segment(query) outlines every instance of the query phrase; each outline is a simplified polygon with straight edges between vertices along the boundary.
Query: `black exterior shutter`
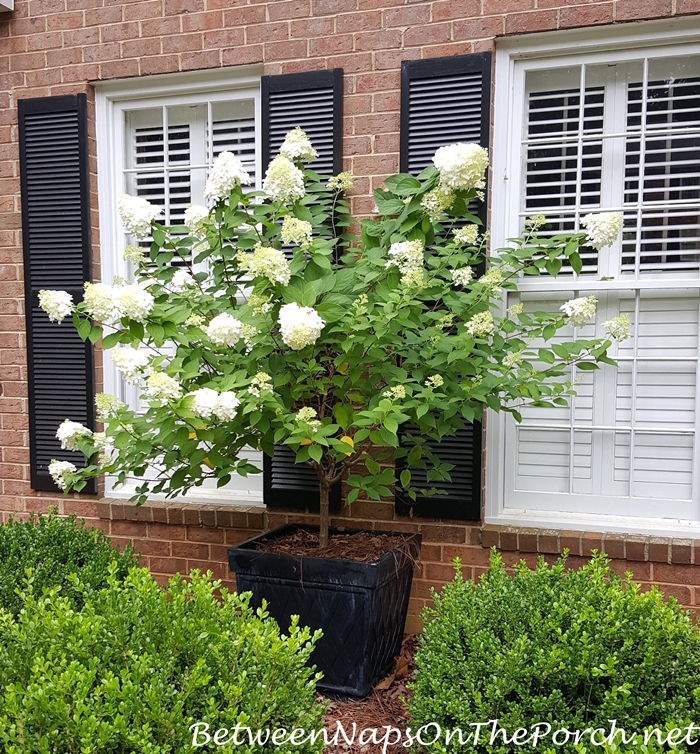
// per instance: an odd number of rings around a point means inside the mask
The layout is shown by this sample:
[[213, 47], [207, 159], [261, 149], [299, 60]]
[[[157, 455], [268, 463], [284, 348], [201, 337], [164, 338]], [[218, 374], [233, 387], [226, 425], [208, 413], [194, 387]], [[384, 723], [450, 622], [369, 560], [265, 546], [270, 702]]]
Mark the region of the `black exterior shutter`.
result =
[[264, 170], [280, 148], [287, 132], [298, 126], [304, 130], [320, 156], [309, 166], [320, 175], [329, 175], [341, 172], [343, 167], [342, 140], [343, 126], [342, 119], [343, 69], [326, 70], [262, 77], [262, 162]]
[[[343, 69], [328, 70], [262, 77], [262, 164], [265, 169], [280, 147], [286, 134], [299, 125], [307, 134], [320, 156], [309, 166], [322, 176], [340, 173], [343, 167], [342, 139], [343, 127], [342, 117]], [[296, 464], [294, 453], [285, 445], [276, 445], [274, 457], [264, 456], [263, 471], [264, 502], [268, 507], [315, 512], [319, 511], [319, 489], [315, 470], [307, 464]], [[330, 498], [331, 511], [336, 512], [341, 508], [340, 482], [331, 489]]]
[[[78, 94], [18, 101], [18, 107], [28, 366], [31, 481], [32, 489], [54, 491], [58, 489], [47, 471], [51, 459], [67, 460], [79, 466], [84, 465], [82, 453], [61, 450], [54, 433], [66, 417], [94, 429], [94, 370], [92, 346], [79, 338], [71, 321], [66, 319], [61, 325], [53, 324], [38, 306], [38, 292], [42, 289], [61, 289], [71, 293], [75, 302], [82, 300], [83, 282], [91, 278], [90, 214], [86, 95]], [[96, 492], [95, 483], [92, 479], [84, 491]]]
[[[485, 52], [469, 55], [402, 62], [400, 171], [417, 174], [432, 163], [432, 157], [439, 147], [458, 142], [476, 143], [489, 148], [491, 97], [491, 53]], [[398, 488], [395, 501], [397, 513], [406, 514], [412, 510], [414, 515], [467, 520], [481, 520], [481, 470], [482, 424], [474, 421], [456, 434], [441, 441], [426, 440], [434, 454], [443, 462], [453, 464], [455, 468], [450, 473], [453, 482], [426, 482], [426, 470], [411, 468], [412, 487], [416, 489], [434, 487], [446, 491], [448, 495], [418, 496], [415, 502], [404, 496]], [[476, 213], [486, 226], [486, 202], [481, 202]]]

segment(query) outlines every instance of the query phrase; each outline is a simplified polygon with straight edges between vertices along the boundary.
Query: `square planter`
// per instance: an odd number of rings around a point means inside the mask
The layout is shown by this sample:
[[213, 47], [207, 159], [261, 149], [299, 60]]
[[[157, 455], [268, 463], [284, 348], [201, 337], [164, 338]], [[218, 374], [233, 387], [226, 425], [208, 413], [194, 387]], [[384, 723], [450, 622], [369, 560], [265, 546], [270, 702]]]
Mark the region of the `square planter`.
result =
[[299, 556], [255, 550], [255, 544], [259, 539], [283, 536], [303, 528], [307, 531], [315, 527], [287, 525], [257, 536], [228, 549], [229, 567], [235, 574], [239, 592], [252, 591], [251, 605], [258, 608], [264, 598], [268, 603], [268, 611], [284, 631], [289, 627], [291, 615], [300, 615], [300, 624], [324, 631], [310, 660], [325, 674], [317, 689], [332, 694], [360, 698], [368, 695], [375, 684], [390, 671], [393, 659], [400, 651], [412, 580], [414, 562], [420, 551], [420, 534], [408, 535], [403, 547], [388, 552], [376, 561], [367, 563], [344, 559]]

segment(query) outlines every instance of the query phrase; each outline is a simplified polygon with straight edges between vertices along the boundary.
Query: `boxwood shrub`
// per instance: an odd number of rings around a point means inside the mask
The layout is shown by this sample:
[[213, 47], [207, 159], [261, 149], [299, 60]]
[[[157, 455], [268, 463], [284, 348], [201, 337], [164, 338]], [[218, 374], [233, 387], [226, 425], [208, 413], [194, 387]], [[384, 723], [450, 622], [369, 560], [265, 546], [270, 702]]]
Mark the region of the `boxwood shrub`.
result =
[[[700, 637], [690, 617], [671, 597], [667, 602], [656, 588], [644, 593], [628, 574], [624, 579], [613, 573], [605, 556], [598, 553], [579, 570], [567, 569], [565, 555], [551, 568], [541, 558], [533, 571], [522, 562], [510, 577], [499, 554], [493, 552], [490, 569], [476, 585], [462, 578], [458, 562], [456, 578], [434, 597], [434, 606], [424, 612], [425, 626], [416, 656], [417, 669], [410, 706], [414, 728], [436, 721], [443, 729], [462, 728], [465, 736], [476, 729], [469, 724], [497, 719], [499, 727], [512, 732], [542, 722], [570, 730], [604, 727], [609, 734], [612, 719], [629, 734], [653, 727], [700, 725]], [[534, 750], [532, 745], [504, 744], [502, 735], [484, 747], [484, 736], [476, 749], [472, 742], [428, 745], [424, 750], [434, 752], [522, 752]], [[599, 746], [574, 747], [573, 740], [551, 748], [557, 751], [603, 751]], [[628, 749], [615, 739], [622, 751], [647, 751], [638, 745]], [[545, 752], [548, 743], [540, 741], [537, 750]], [[434, 733], [424, 735], [424, 740], [432, 740]]]
[[[22, 595], [22, 608], [17, 617], [0, 610], [0, 750], [5, 754], [79, 754], [90, 752], [128, 754], [157, 754], [214, 751], [302, 753], [319, 752], [324, 741], [298, 746], [248, 745], [244, 728], [304, 728], [309, 731], [320, 727], [323, 709], [315, 703], [315, 672], [306, 665], [317, 637], [293, 623], [285, 636], [263, 610], [255, 612], [248, 606], [249, 595], [230, 594], [206, 577], [192, 571], [190, 582], [174, 576], [162, 590], [145, 569], [132, 568], [123, 582], [110, 575], [108, 588], [86, 594], [81, 611], [55, 587], [41, 595], [31, 590]], [[192, 724], [208, 722], [210, 734], [239, 725], [239, 740], [243, 745], [193, 747]], [[75, 579], [74, 589], [80, 591], [83, 585]]]
[[[35, 591], [41, 592], [43, 587], [59, 586], [61, 595], [70, 598], [79, 607], [86, 592], [106, 585], [110, 564], [115, 563], [114, 575], [122, 579], [134, 563], [134, 552], [129, 544], [122, 553], [112, 547], [109, 538], [100, 530], [86, 528], [84, 520], [77, 521], [75, 515], [62, 518], [52, 512], [47, 515], [30, 516], [28, 522], [12, 518], [8, 523], [0, 526], [0, 607], [17, 614], [22, 603], [18, 593], [28, 577], [32, 579]], [[80, 575], [81, 591], [76, 590], [70, 577], [74, 572]]]

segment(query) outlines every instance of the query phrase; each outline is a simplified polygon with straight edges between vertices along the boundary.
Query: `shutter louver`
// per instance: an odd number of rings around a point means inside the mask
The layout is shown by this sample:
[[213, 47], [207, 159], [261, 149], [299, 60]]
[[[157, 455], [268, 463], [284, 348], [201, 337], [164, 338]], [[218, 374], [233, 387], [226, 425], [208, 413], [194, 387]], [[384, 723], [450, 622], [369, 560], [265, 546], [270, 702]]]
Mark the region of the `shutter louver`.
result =
[[[38, 307], [38, 291], [43, 288], [67, 290], [76, 302], [81, 300], [84, 280], [89, 280], [91, 271], [86, 96], [79, 94], [19, 101], [19, 131], [28, 364], [31, 483], [34, 490], [58, 491], [48, 472], [51, 459], [67, 460], [81, 467], [85, 463], [81, 453], [62, 450], [54, 435], [61, 422], [68, 417], [94, 429], [93, 395], [94, 387], [92, 346], [80, 340], [70, 320], [57, 325]], [[84, 491], [95, 492], [95, 483], [92, 479]]]
[[[490, 136], [491, 53], [486, 52], [469, 55], [402, 62], [400, 171], [416, 175], [432, 164], [432, 158], [437, 148], [458, 142], [476, 143], [488, 149]], [[411, 508], [414, 515], [467, 520], [479, 520], [481, 516], [481, 464], [482, 422], [475, 422], [439, 443], [431, 440], [427, 441], [433, 452], [442, 462], [452, 464], [451, 482], [426, 482], [426, 470], [411, 469], [412, 487], [416, 489], [433, 487], [446, 491], [447, 495], [419, 496], [415, 502], [403, 496], [398, 488], [395, 500], [397, 513], [406, 515]], [[485, 226], [487, 214], [486, 201], [473, 208]]]
[[[328, 176], [341, 172], [343, 164], [342, 143], [342, 115], [343, 69], [329, 70], [262, 77], [262, 158], [263, 172], [282, 144], [287, 133], [298, 125], [307, 135], [320, 156], [308, 166], [319, 174]], [[314, 469], [306, 464], [296, 464], [294, 453], [285, 445], [276, 445], [274, 457], [264, 456], [264, 501], [268, 507], [312, 511], [319, 511], [319, 487]], [[339, 510], [341, 503], [339, 482], [331, 489], [330, 502], [332, 512]]]

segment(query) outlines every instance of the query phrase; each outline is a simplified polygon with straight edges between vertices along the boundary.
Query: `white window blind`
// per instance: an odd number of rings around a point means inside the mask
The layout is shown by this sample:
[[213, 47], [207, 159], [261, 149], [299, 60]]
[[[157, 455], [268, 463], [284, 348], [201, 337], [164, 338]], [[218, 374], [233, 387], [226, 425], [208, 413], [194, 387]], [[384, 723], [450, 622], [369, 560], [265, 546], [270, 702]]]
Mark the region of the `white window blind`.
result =
[[[122, 135], [122, 148], [117, 156], [116, 193], [126, 192], [143, 198], [164, 209], [163, 222], [167, 225], [182, 225], [188, 204], [205, 204], [204, 189], [209, 171], [216, 157], [223, 151], [230, 151], [240, 158], [251, 177], [251, 189], [258, 187], [260, 143], [257, 91], [248, 93], [240, 91], [229, 97], [223, 91], [211, 96], [171, 96], [122, 106], [114, 113], [122, 122], [118, 130]], [[262, 475], [252, 475], [245, 478], [234, 476], [226, 487], [217, 490], [215, 483], [206, 481], [202, 487], [191, 490], [184, 499], [193, 502], [233, 502], [262, 503]], [[136, 411], [141, 407], [140, 391], [116, 376], [116, 393]], [[113, 487], [108, 491], [111, 496], [129, 497], [140, 482], [134, 478], [121, 487]], [[245, 453], [249, 461], [262, 468], [262, 453], [249, 448]], [[121, 241], [115, 254], [121, 257], [125, 245], [136, 241], [121, 228]], [[132, 266], [121, 262], [125, 277], [133, 277]], [[121, 269], [117, 259], [112, 265], [112, 269]], [[150, 238], [140, 243], [150, 248]]]
[[584, 249], [581, 275], [566, 267], [557, 279], [543, 276], [523, 281], [521, 292], [507, 303], [521, 300], [526, 309], [554, 310], [571, 297], [595, 295], [599, 300], [596, 321], [577, 331], [563, 332], [559, 338], [604, 337], [603, 322], [624, 313], [630, 317], [632, 337], [612, 349], [620, 367], [605, 367], [593, 373], [574, 369], [567, 377], [576, 381], [578, 394], [567, 407], [548, 409], [524, 407], [522, 424], [506, 421], [503, 510], [518, 510], [700, 521], [697, 433], [700, 242], [700, 55], [662, 55], [657, 49], [648, 53], [620, 53], [610, 62], [570, 60], [523, 67], [523, 115], [514, 139], [522, 144], [516, 186], [521, 229], [527, 217], [538, 212], [547, 216], [546, 234], [579, 229], [582, 218], [590, 212], [620, 210], [625, 217], [623, 237], [609, 250]]

